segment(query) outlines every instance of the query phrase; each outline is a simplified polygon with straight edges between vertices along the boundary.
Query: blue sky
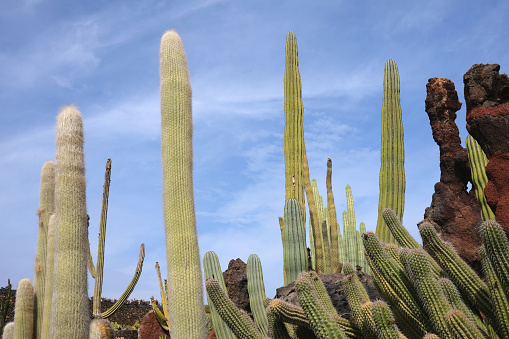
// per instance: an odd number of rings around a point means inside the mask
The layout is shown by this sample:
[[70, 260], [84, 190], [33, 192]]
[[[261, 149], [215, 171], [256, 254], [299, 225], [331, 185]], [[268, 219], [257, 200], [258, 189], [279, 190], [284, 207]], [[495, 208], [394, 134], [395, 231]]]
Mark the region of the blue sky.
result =
[[[463, 102], [462, 76], [474, 63], [499, 63], [506, 74], [509, 61], [507, 45], [509, 3], [505, 1], [390, 1], [208, 1], [90, 1], [6, 0], [0, 13], [0, 128], [0, 212], [2, 216], [0, 256], [0, 287], [33, 276], [41, 166], [47, 160], [54, 159], [55, 121], [60, 106], [77, 104], [84, 117], [88, 211], [91, 219], [90, 240], [94, 259], [97, 251], [97, 237], [105, 162], [112, 157], [112, 177], [107, 231], [103, 296], [118, 299], [133, 276], [141, 242], [146, 244], [146, 257], [142, 275], [131, 297], [145, 300], [160, 295], [154, 265], [157, 260], [166, 273], [161, 180], [159, 91], [159, 45], [162, 34], [171, 27], [180, 32], [186, 51], [193, 89], [194, 135], [194, 181], [196, 212], [201, 256], [211, 249], [217, 253], [224, 271], [230, 259], [240, 258], [246, 262], [250, 253], [258, 254], [262, 262], [267, 296], [274, 297], [275, 289], [283, 284], [283, 258], [278, 219], [284, 207], [283, 108], [284, 50], [287, 31], [293, 30], [297, 35], [303, 91], [305, 136], [311, 176], [317, 179], [320, 192], [325, 193], [326, 159], [333, 159], [333, 187], [338, 213], [346, 208], [345, 185], [352, 185], [357, 222], [365, 221], [368, 230], [375, 230], [377, 212], [383, 68], [388, 58], [397, 61], [401, 79], [401, 102], [405, 135], [406, 200], [404, 224], [418, 238], [416, 225], [423, 217], [424, 210], [430, 203], [434, 185], [439, 179], [438, 146], [434, 143], [424, 105], [427, 79], [437, 76], [454, 81]], [[457, 119], [463, 141], [466, 136], [464, 106]], [[89, 278], [89, 292], [93, 294], [93, 280]]]

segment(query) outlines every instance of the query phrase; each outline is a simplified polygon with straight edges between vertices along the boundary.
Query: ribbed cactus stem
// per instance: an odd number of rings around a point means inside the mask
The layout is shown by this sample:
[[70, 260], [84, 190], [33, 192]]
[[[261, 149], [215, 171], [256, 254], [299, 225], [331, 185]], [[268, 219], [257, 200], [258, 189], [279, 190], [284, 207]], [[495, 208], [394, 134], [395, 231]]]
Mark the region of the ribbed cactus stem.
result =
[[266, 336], [268, 335], [268, 324], [267, 315], [265, 311], [264, 301], [266, 298], [264, 281], [263, 280], [263, 274], [261, 262], [259, 258], [256, 254], [252, 254], [248, 257], [247, 266], [247, 273], [249, 301], [254, 320], [259, 332]]
[[393, 59], [386, 61], [384, 69], [382, 118], [381, 129], [381, 162], [379, 182], [380, 191], [376, 232], [381, 241], [394, 243], [395, 240], [385, 223], [381, 214], [384, 208], [390, 208], [394, 210], [400, 221], [402, 221], [404, 208], [405, 181], [403, 132], [402, 115], [400, 103], [400, 82], [398, 68], [396, 63]]
[[308, 270], [308, 259], [305, 232], [305, 225], [302, 216], [300, 204], [296, 199], [289, 199], [285, 202], [284, 217], [285, 224], [284, 227], [283, 234], [284, 270], [284, 280], [285, 286], [296, 279], [299, 273]]
[[115, 337], [114, 329], [112, 324], [108, 320], [104, 319], [93, 319], [90, 325], [90, 339], [114, 339]]
[[385, 208], [381, 213], [382, 217], [390, 232], [400, 246], [412, 249], [415, 248], [420, 248], [422, 247], [411, 235], [408, 231], [402, 224], [400, 218], [396, 214], [391, 208]]
[[366, 298], [367, 294], [364, 288], [358, 278], [356, 274], [349, 274], [344, 281], [343, 285], [349, 306], [357, 323], [361, 328], [362, 333], [366, 333], [367, 329], [364, 328], [364, 319], [362, 311], [362, 305], [370, 300]]
[[347, 261], [353, 265], [357, 265], [357, 243], [355, 237], [356, 223], [354, 203], [353, 198], [351, 186], [347, 184], [346, 188], [347, 210], [347, 229], [344, 233], [344, 241], [346, 245], [346, 253]]
[[481, 238], [485, 248], [488, 257], [499, 279], [507, 294], [509, 290], [509, 243], [506, 235], [502, 227], [494, 220], [486, 220], [481, 226]]
[[168, 282], [169, 319], [172, 332], [172, 338], [199, 339], [206, 337], [206, 321], [203, 300], [202, 276], [200, 264], [193, 193], [192, 110], [192, 97], [190, 80], [184, 48], [180, 36], [171, 29], [162, 36], [160, 50], [161, 131], [161, 145], [163, 176], [163, 201], [166, 242]]
[[[53, 286], [53, 274], [46, 274], [45, 281], [45, 289], [43, 307], [43, 320], [41, 328], [41, 339], [49, 339], [50, 331], [50, 325], [52, 304]], [[55, 237], [55, 226], [56, 228], [55, 214], [51, 214], [48, 224], [47, 243], [46, 266], [46, 272], [53, 272], [54, 266]]]
[[327, 161], [326, 184], [327, 192], [327, 206], [329, 218], [330, 232], [330, 267], [329, 271], [332, 273], [339, 273], [341, 270], [341, 265], [339, 261], [338, 232], [339, 234], [336, 214], [336, 210], [334, 201], [334, 197], [332, 189], [332, 160], [329, 158]]
[[164, 288], [160, 270], [161, 269], [157, 261], [155, 267], [159, 285], [160, 290], [161, 302], [162, 305], [164, 318], [166, 319], [165, 322], [164, 327], [165, 325], [168, 329], [170, 328], [168, 318], [169, 318], [168, 311], [169, 313], [168, 300], [165, 287]]
[[465, 314], [459, 310], [453, 309], [446, 314], [445, 319], [447, 325], [450, 332], [454, 338], [483, 338], [483, 335], [475, 325], [475, 324], [471, 322]]
[[495, 330], [501, 334], [503, 338], [509, 338], [509, 301], [502, 285], [496, 273], [483, 245], [480, 247], [479, 251], [481, 258], [482, 265], [485, 275], [487, 284], [489, 288], [497, 323], [494, 324]]
[[36, 320], [35, 334], [36, 338], [40, 338], [41, 334], [44, 312], [43, 313], [46, 275], [47, 247], [48, 227], [50, 215], [54, 213], [55, 205], [55, 163], [52, 161], [46, 161], [43, 165], [41, 171], [40, 202], [40, 206], [38, 211], [39, 221], [35, 262], [35, 267], [34, 284], [36, 304]]
[[88, 235], [86, 201], [86, 182], [85, 175], [83, 126], [81, 114], [75, 106], [64, 106], [57, 117], [56, 154], [56, 189], [55, 193], [56, 221], [56, 228], [54, 276], [50, 338], [66, 338], [85, 339], [89, 337], [89, 326], [90, 322], [88, 306], [87, 275], [88, 241]]
[[484, 192], [485, 187], [488, 181], [485, 168], [488, 162], [487, 156], [474, 138], [469, 134], [466, 139], [466, 145], [470, 166], [473, 188], [474, 188], [477, 200], [481, 208], [481, 216], [482, 220], [495, 219], [495, 215], [488, 204]]
[[15, 339], [27, 339], [33, 338], [34, 328], [34, 310], [35, 306], [34, 287], [29, 279], [22, 279], [18, 284], [16, 292], [16, 297], [14, 315], [14, 322], [15, 326], [14, 335]]
[[285, 324], [275, 312], [275, 310], [269, 307], [267, 311], [268, 326], [270, 330], [271, 338], [284, 339], [292, 339], [293, 336], [289, 335], [288, 329]]
[[395, 339], [399, 339], [406, 338], [399, 330], [395, 322], [394, 317], [388, 305], [383, 301], [379, 300], [372, 303], [371, 308], [373, 319], [376, 325], [377, 330], [377, 334], [379, 338]]
[[359, 223], [359, 235], [358, 240], [359, 246], [358, 248], [361, 262], [360, 264], [362, 267], [364, 272], [368, 273], [370, 272], [370, 268], [367, 260], [365, 255], [364, 248], [362, 240], [362, 236], [366, 231], [366, 227], [364, 222]]
[[[220, 286], [225, 293], [227, 292], [222, 272], [217, 254], [212, 251], [208, 251], [210, 252], [205, 253], [203, 260], [204, 274], [205, 279], [213, 278], [217, 280]], [[212, 322], [217, 338], [229, 339], [235, 339], [236, 337], [225, 322], [223, 321], [209, 295], [207, 295], [208, 305], [209, 305]]]
[[493, 318], [493, 313], [489, 291], [486, 285], [473, 270], [473, 269], [464, 262], [450, 244], [444, 242], [437, 234], [435, 229], [431, 223], [425, 221], [419, 224], [419, 230], [426, 249], [432, 253], [442, 268], [447, 272], [448, 276], [456, 285], [462, 294], [466, 295], [488, 318]]
[[14, 339], [14, 335], [15, 325], [14, 321], [10, 321], [12, 322], [7, 323], [4, 327], [2, 335], [2, 339]]
[[245, 313], [240, 311], [228, 297], [218, 281], [213, 278], [208, 278], [205, 283], [207, 293], [222, 319], [239, 339], [260, 339], [265, 338], [258, 331], [252, 319]]

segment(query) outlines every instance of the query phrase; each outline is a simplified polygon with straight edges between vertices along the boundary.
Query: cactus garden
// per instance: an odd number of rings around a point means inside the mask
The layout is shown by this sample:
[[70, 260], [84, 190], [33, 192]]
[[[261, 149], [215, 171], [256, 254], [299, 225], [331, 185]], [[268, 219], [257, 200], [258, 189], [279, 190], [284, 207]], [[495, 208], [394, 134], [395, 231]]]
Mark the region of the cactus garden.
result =
[[[427, 83], [417, 84], [425, 97], [414, 111], [429, 118], [428, 141], [433, 141], [437, 157], [431, 157], [405, 134], [408, 102], [403, 102], [408, 69], [398, 66], [398, 54], [384, 50], [382, 58], [369, 67], [378, 68], [378, 111], [370, 117], [355, 114], [364, 109], [362, 99], [344, 104], [350, 113], [344, 125], [318, 111], [327, 109], [305, 95], [322, 89], [306, 85], [306, 79], [313, 76], [301, 58], [325, 60], [311, 50], [306, 51], [314, 37], [289, 28], [279, 38], [279, 92], [269, 94], [281, 107], [270, 121], [281, 129], [274, 142], [266, 147], [279, 156], [271, 171], [265, 172], [252, 161], [241, 174], [233, 162], [239, 160], [213, 148], [217, 139], [232, 148], [241, 147], [224, 135], [214, 135], [205, 127], [213, 118], [200, 116], [208, 103], [195, 98], [205, 79], [213, 83], [228, 75], [207, 68], [205, 78], [194, 78], [196, 56], [207, 57], [206, 47], [186, 44], [187, 34], [176, 25], [176, 29], [162, 30], [157, 37], [159, 52], [152, 50], [146, 56], [158, 60], [158, 67], [147, 71], [147, 78], [158, 82], [156, 129], [149, 137], [158, 168], [146, 160], [120, 161], [117, 168], [115, 157], [105, 156], [99, 169], [89, 165], [86, 143], [94, 138], [94, 127], [103, 123], [88, 117], [86, 110], [72, 104], [55, 107], [51, 136], [53, 153], [38, 165], [38, 188], [22, 187], [38, 199], [33, 241], [15, 245], [25, 251], [33, 246], [34, 259], [25, 278], [1, 277], [8, 285], [0, 290], [0, 334], [2, 339], [118, 338], [233, 339], [426, 338], [509, 339], [509, 77], [503, 73], [505, 65], [472, 62], [461, 73], [463, 84], [429, 73]], [[376, 166], [352, 172], [346, 167], [362, 158], [357, 152], [336, 151], [345, 146], [337, 141], [371, 139], [377, 134]], [[278, 185], [255, 197], [229, 194], [222, 190], [244, 179], [253, 191], [252, 178], [276, 180], [259, 174], [278, 170]], [[135, 150], [138, 137], [151, 128], [140, 121], [119, 115], [107, 127], [113, 131], [125, 123], [131, 127], [125, 146]], [[159, 193], [160, 225], [151, 225], [153, 209], [145, 209], [144, 195], [126, 194], [128, 187]], [[241, 134], [247, 144], [260, 138], [256, 118], [248, 128], [239, 129], [234, 116], [228, 116], [222, 129]], [[419, 188], [407, 173], [422, 173], [433, 160], [439, 172], [433, 187]], [[232, 184], [218, 178], [212, 165], [219, 158], [232, 164], [220, 175], [231, 176]], [[419, 210], [408, 197], [410, 188], [425, 196], [430, 205]], [[377, 126], [377, 132], [365, 137], [352, 127], [355, 121]], [[376, 182], [376, 202], [365, 198], [373, 183], [358, 178], [369, 172]], [[242, 238], [237, 238], [247, 221], [259, 218], [259, 230], [246, 230]], [[205, 199], [224, 208], [212, 211], [198, 207]], [[126, 164], [138, 173], [118, 187], [115, 180], [126, 180]], [[122, 270], [109, 264], [110, 257], [123, 256]], [[199, 11], [201, 6], [173, 14], [175, 19]], [[264, 47], [259, 40], [250, 47], [261, 57]], [[229, 96], [216, 109], [217, 114], [235, 100]], [[248, 212], [272, 204], [278, 208], [253, 214]], [[209, 218], [213, 220], [208, 233], [199, 228]], [[313, 128], [308, 122], [311, 113], [320, 120]], [[89, 173], [98, 171], [101, 179], [88, 181]], [[254, 158], [268, 155], [253, 146]], [[133, 204], [125, 208], [117, 203], [130, 198]], [[225, 258], [224, 248], [240, 252]], [[323, 157], [325, 145], [333, 145], [331, 153]], [[226, 226], [226, 217], [239, 225], [235, 228]], [[232, 60], [229, 52], [223, 51], [224, 63]], [[105, 142], [100, 156], [112, 150]], [[338, 83], [351, 85], [352, 79], [340, 79]], [[211, 147], [196, 148], [207, 139]], [[151, 237], [157, 237], [163, 245], [151, 243]], [[458, 119], [462, 107], [465, 111], [463, 122]], [[274, 265], [279, 279], [273, 282]], [[310, 113], [306, 110], [309, 104], [316, 108]]]

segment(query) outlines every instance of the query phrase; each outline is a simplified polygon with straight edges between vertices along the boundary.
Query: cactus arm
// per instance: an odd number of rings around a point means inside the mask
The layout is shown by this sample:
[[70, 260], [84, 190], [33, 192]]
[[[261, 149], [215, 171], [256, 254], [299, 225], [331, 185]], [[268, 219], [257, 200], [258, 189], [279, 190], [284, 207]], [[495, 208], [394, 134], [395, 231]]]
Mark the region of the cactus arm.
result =
[[473, 187], [474, 187], [477, 200], [481, 208], [481, 217], [483, 221], [491, 219], [495, 219], [495, 215], [488, 204], [484, 192], [485, 187], [488, 181], [485, 169], [488, 162], [486, 155], [477, 142], [471, 135], [468, 135], [466, 139], [466, 145], [470, 167]]
[[[45, 280], [45, 291], [44, 298], [43, 317], [43, 321], [41, 329], [41, 339], [49, 339], [50, 329], [50, 318], [52, 305], [53, 285], [54, 282], [52, 274], [47, 274]], [[47, 246], [46, 265], [46, 272], [53, 272], [54, 266], [55, 233], [55, 214], [52, 214], [49, 219], [48, 228]]]
[[103, 280], [104, 255], [105, 245], [105, 238], [107, 217], [108, 203], [111, 173], [111, 159], [107, 159], [105, 173], [105, 178], [103, 188], [102, 206], [101, 210], [98, 243], [98, 249], [96, 270], [93, 301], [93, 314], [97, 314], [101, 313], [101, 299]]
[[300, 204], [297, 199], [289, 199], [285, 202], [284, 217], [285, 226], [283, 230], [284, 235], [283, 236], [284, 244], [283, 248], [284, 254], [284, 284], [287, 285], [295, 280], [300, 272], [307, 271], [308, 267], [308, 259], [305, 232], [305, 225], [302, 216]]
[[14, 335], [15, 325], [14, 321], [12, 321], [4, 325], [2, 335], [2, 339], [14, 339]]
[[453, 334], [455, 338], [483, 338], [482, 334], [476, 326], [468, 318], [462, 311], [456, 309], [452, 309], [446, 314], [445, 319], [449, 331]]
[[265, 291], [265, 287], [263, 279], [263, 273], [260, 259], [256, 254], [252, 254], [248, 257], [247, 266], [247, 270], [248, 290], [250, 305], [254, 320], [259, 332], [266, 336], [268, 335], [268, 320], [264, 305], [264, 301], [266, 298]]
[[332, 273], [339, 273], [341, 270], [341, 264], [339, 261], [338, 227], [336, 211], [334, 200], [334, 197], [332, 189], [332, 160], [329, 158], [327, 161], [326, 184], [327, 192], [327, 206], [329, 218], [330, 232], [330, 266], [329, 271]]
[[399, 330], [395, 322], [394, 317], [388, 305], [383, 301], [379, 300], [372, 303], [371, 308], [373, 319], [376, 325], [377, 332], [378, 338], [393, 339], [406, 338]]
[[509, 243], [506, 235], [502, 227], [494, 220], [487, 220], [481, 224], [481, 238], [484, 245], [487, 256], [495, 271], [507, 295], [509, 296]]
[[412, 249], [415, 248], [423, 248], [411, 235], [408, 231], [402, 224], [400, 218], [396, 214], [391, 208], [386, 208], [381, 212], [382, 217], [390, 232], [400, 246]]
[[16, 296], [14, 316], [14, 322], [15, 326], [14, 335], [14, 339], [19, 339], [32, 338], [34, 330], [34, 304], [35, 300], [34, 295], [34, 287], [29, 279], [22, 279], [18, 284], [16, 291]]
[[160, 51], [161, 133], [161, 146], [163, 177], [163, 201], [168, 277], [168, 284], [169, 320], [172, 328], [172, 338], [199, 339], [206, 337], [206, 321], [203, 298], [203, 282], [197, 235], [193, 188], [192, 123], [192, 102], [191, 85], [183, 43], [179, 35], [174, 31], [168, 31], [162, 36]]
[[158, 262], [157, 261], [155, 267], [159, 285], [161, 298], [161, 302], [163, 309], [163, 313], [166, 320], [166, 325], [169, 329], [168, 312], [168, 301], [165, 288], [163, 285], [160, 269]]
[[356, 224], [355, 211], [352, 191], [350, 185], [347, 185], [346, 188], [347, 210], [347, 215], [346, 213], [347, 221], [347, 229], [345, 233], [344, 241], [348, 244], [347, 251], [347, 261], [353, 265], [357, 265], [357, 245], [355, 237]]
[[404, 206], [405, 183], [404, 160], [403, 125], [401, 116], [400, 95], [400, 82], [398, 69], [395, 61], [391, 59], [387, 61], [384, 67], [383, 98], [381, 132], [381, 161], [379, 185], [380, 189], [376, 233], [380, 240], [387, 243], [394, 243], [394, 238], [384, 222], [381, 212], [386, 208], [393, 208], [401, 222], [403, 216]]
[[266, 312], [266, 316], [268, 320], [268, 327], [270, 330], [271, 338], [276, 339], [293, 339], [288, 332], [288, 330], [284, 323], [273, 308], [269, 307]]
[[87, 265], [89, 272], [94, 280], [96, 277], [97, 273], [93, 259], [90, 249], [90, 243], [88, 239], [87, 256]]
[[153, 296], [151, 298], [151, 305], [157, 320], [158, 320], [158, 322], [163, 329], [167, 331], [170, 331], [170, 329], [168, 325], [168, 320], [165, 316], [160, 310], [157, 305]]
[[264, 338], [257, 330], [255, 325], [251, 318], [245, 313], [240, 311], [227, 296], [217, 280], [213, 278], [208, 278], [205, 283], [207, 293], [222, 319], [239, 339], [259, 339]]
[[143, 242], [140, 246], [139, 260], [132, 280], [124, 292], [114, 304], [106, 311], [102, 313], [93, 315], [102, 318], [107, 318], [113, 315], [125, 302], [127, 300], [134, 289], [138, 281], [142, 271], [143, 263], [145, 255], [145, 248]]

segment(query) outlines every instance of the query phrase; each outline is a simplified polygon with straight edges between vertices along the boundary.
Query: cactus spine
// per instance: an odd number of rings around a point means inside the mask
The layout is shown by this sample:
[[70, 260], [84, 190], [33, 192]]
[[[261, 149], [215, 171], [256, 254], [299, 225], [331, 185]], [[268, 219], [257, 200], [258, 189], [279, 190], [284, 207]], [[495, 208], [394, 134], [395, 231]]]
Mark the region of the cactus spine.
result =
[[376, 233], [381, 241], [395, 243], [394, 238], [385, 224], [381, 212], [386, 208], [390, 208], [394, 210], [400, 221], [402, 221], [404, 208], [405, 181], [404, 162], [403, 126], [401, 117], [400, 94], [400, 80], [397, 65], [393, 59], [386, 61], [384, 70], [382, 118], [381, 135], [381, 162], [379, 182], [380, 190]]
[[41, 338], [41, 331], [43, 320], [44, 295], [45, 291], [46, 271], [47, 240], [48, 234], [48, 226], [50, 215], [54, 213], [55, 205], [55, 163], [52, 161], [46, 161], [43, 165], [41, 172], [40, 205], [38, 212], [39, 218], [39, 223], [35, 264], [35, 270], [34, 283], [36, 307], [36, 317], [35, 336]]
[[14, 319], [15, 328], [14, 331], [14, 338], [17, 339], [33, 338], [34, 328], [34, 313], [35, 306], [34, 289], [30, 280], [28, 279], [22, 279], [18, 284], [16, 293], [16, 297]]
[[163, 175], [163, 198], [168, 274], [169, 279], [168, 286], [169, 318], [173, 338], [200, 339], [206, 337], [206, 321], [203, 300], [202, 278], [198, 245], [194, 204], [192, 168], [193, 163], [192, 150], [192, 110], [191, 87], [184, 48], [180, 36], [171, 29], [162, 36], [160, 50], [161, 110], [161, 144]]
[[54, 278], [50, 338], [68, 338], [85, 339], [89, 337], [89, 321], [87, 279], [88, 237], [86, 201], [86, 187], [83, 146], [84, 142], [82, 119], [81, 114], [75, 106], [64, 106], [57, 117], [56, 156], [56, 201], [55, 205], [56, 213], [56, 228]]
[[55, 214], [52, 214], [49, 219], [48, 225], [47, 242], [46, 269], [47, 273], [45, 279], [45, 291], [44, 295], [43, 316], [43, 322], [41, 328], [41, 339], [49, 339], [50, 331], [50, 323], [52, 303], [53, 285], [54, 280], [53, 279], [54, 261], [55, 239], [55, 226], [56, 228]]
[[113, 325], [108, 320], [104, 319], [93, 319], [90, 325], [90, 339], [113, 339], [115, 338]]
[[481, 216], [482, 220], [495, 219], [495, 215], [488, 204], [484, 193], [484, 189], [488, 181], [485, 169], [488, 162], [487, 157], [475, 139], [469, 134], [466, 139], [466, 143], [471, 173], [473, 187], [474, 187], [477, 200], [481, 208]]
[[261, 333], [266, 336], [268, 335], [268, 322], [267, 315], [265, 311], [264, 301], [266, 298], [264, 281], [263, 280], [263, 273], [260, 258], [255, 254], [251, 254], [248, 259], [247, 264], [248, 295], [249, 293], [250, 306], [256, 326]]
[[329, 271], [332, 273], [339, 273], [341, 270], [341, 264], [339, 261], [339, 256], [338, 227], [335, 204], [334, 203], [334, 198], [332, 190], [332, 160], [329, 158], [327, 161], [326, 186], [327, 188], [327, 206], [329, 218], [330, 232], [330, 266]]

